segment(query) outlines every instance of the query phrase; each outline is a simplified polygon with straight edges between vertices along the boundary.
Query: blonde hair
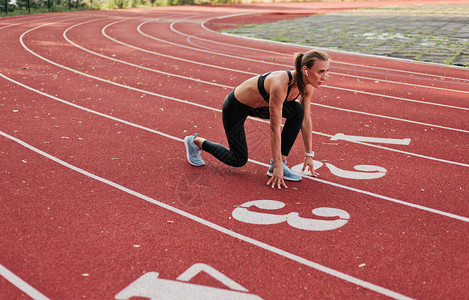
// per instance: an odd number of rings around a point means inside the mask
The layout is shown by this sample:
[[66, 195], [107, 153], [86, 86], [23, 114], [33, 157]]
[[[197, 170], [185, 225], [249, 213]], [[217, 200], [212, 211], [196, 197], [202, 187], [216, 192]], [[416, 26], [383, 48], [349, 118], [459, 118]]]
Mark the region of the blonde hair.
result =
[[323, 51], [315, 49], [311, 49], [305, 53], [297, 53], [295, 59], [295, 77], [293, 78], [292, 85], [296, 84], [302, 97], [304, 96], [306, 86], [303, 80], [303, 76], [302, 69], [305, 65], [308, 69], [313, 66], [315, 61], [318, 60], [326, 61], [329, 59], [329, 55]]

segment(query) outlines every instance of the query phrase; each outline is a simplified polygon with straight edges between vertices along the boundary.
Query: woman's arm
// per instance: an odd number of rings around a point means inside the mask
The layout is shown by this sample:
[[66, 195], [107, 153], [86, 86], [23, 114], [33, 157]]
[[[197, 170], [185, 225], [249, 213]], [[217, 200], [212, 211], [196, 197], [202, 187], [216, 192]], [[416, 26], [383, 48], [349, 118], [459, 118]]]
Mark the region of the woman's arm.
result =
[[[305, 153], [313, 153], [312, 144], [312, 129], [311, 106], [311, 100], [313, 92], [313, 86], [307, 86], [304, 97], [300, 100], [304, 110], [304, 116], [301, 131], [305, 149]], [[313, 176], [317, 177], [320, 175], [314, 171], [313, 161], [313, 157], [305, 155], [304, 165], [302, 171], [304, 171], [308, 167], [311, 172]]]
[[273, 175], [270, 179], [267, 184], [273, 188], [276, 187], [280, 189], [282, 187], [287, 188], [283, 178], [283, 164], [281, 150], [281, 134], [282, 116], [283, 102], [286, 95], [286, 86], [289, 81], [283, 82], [282, 77], [277, 80], [272, 80], [270, 86], [269, 113], [270, 111], [270, 136], [272, 156], [274, 167]]

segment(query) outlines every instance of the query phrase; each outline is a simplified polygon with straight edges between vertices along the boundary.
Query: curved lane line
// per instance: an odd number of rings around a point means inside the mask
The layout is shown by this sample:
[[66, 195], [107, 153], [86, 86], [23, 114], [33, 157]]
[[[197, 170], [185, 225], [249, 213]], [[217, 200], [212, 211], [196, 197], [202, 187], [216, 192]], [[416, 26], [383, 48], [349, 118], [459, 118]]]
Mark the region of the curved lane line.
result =
[[148, 71], [158, 73], [163, 75], [195, 81], [197, 82], [221, 87], [231, 89], [232, 87], [225, 85], [206, 81], [199, 79], [162, 71], [146, 67], [128, 62], [104, 55], [81, 46], [69, 39], [67, 33], [72, 29], [76, 27], [81, 25], [99, 20], [100, 19], [91, 20], [76, 24], [68, 28], [64, 31], [63, 36], [65, 40], [77, 48], [94, 55], [110, 60]]
[[[117, 43], [125, 46], [129, 48], [133, 49], [147, 53], [164, 57], [189, 63], [223, 70], [253, 75], [257, 75], [256, 73], [252, 73], [246, 72], [239, 70], [222, 67], [217, 66], [200, 62], [194, 62], [194, 61], [178, 57], [155, 52], [153, 51], [138, 47], [131, 45], [113, 38], [106, 34], [105, 31], [107, 28], [119, 22], [126, 21], [124, 20], [120, 20], [107, 25], [102, 29], [102, 34], [107, 38]], [[158, 41], [166, 42], [157, 38], [153, 38]], [[172, 44], [170, 41], [165, 43]], [[174, 44], [177, 45], [179, 44]]]
[[50, 17], [48, 18], [36, 19], [19, 23], [16, 23], [7, 25], [0, 27], [0, 30], [7, 28], [21, 25], [34, 22], [39, 22], [47, 20], [56, 19], [60, 17]]
[[[144, 36], [162, 42], [176, 46], [193, 50], [203, 51], [208, 53], [226, 56], [234, 58], [247, 60], [252, 61], [259, 63], [272, 64], [286, 68], [292, 67], [291, 65], [281, 64], [276, 64], [269, 62], [258, 60], [252, 59], [242, 58], [238, 56], [228, 55], [218, 52], [206, 50], [195, 49], [192, 47], [187, 46], [158, 38], [143, 32], [141, 29], [142, 26], [150, 22], [153, 22], [153, 20], [149, 20], [142, 23], [137, 27], [137, 31]], [[338, 87], [327, 85], [323, 86], [326, 88], [336, 89], [340, 90], [351, 91], [362, 94], [371, 95], [397, 100], [413, 102], [423, 104], [438, 106], [457, 109], [464, 110], [469, 110], [469, 108], [443, 104], [439, 103], [435, 103], [407, 98], [393, 96], [382, 94], [369, 93], [364, 91], [358, 90], [354, 90]], [[348, 77], [359, 78], [367, 80], [377, 80], [381, 82], [386, 82], [385, 80], [363, 77], [352, 75], [346, 75], [339, 73], [334, 73], [330, 73], [344, 76]], [[140, 48], [118, 41], [117, 39], [111, 38], [114, 41], [124, 45], [129, 46], [137, 50], [144, 51], [150, 54], [152, 51]], [[449, 91], [461, 92], [466, 93], [466, 91], [443, 89], [442, 87], [441, 89]], [[240, 72], [244, 74], [244, 71], [240, 70], [227, 69], [227, 70]], [[245, 74], [257, 75], [257, 73], [247, 72]], [[407, 85], [414, 86], [418, 85], [404, 83]], [[422, 86], [425, 88], [436, 88], [434, 87]], [[389, 81], [387, 82], [396, 83], [393, 81]], [[282, 55], [290, 55], [286, 54], [282, 53]], [[260, 51], [259, 49], [251, 48]], [[212, 67], [214, 65], [208, 65]], [[114, 24], [110, 24], [110, 26]]]
[[[95, 52], [77, 44], [69, 39], [67, 35], [68, 31], [75, 27], [82, 25], [91, 21], [76, 24], [64, 31], [64, 38], [70, 43], [78, 48], [95, 55], [114, 61], [129, 65], [134, 67], [143, 69], [148, 71], [160, 73], [165, 75], [177, 77], [204, 83], [207, 84], [226, 88], [233, 89], [234, 87], [189, 77], [184, 76], [172, 73], [164, 72], [117, 59]], [[418, 103], [419, 104], [425, 104], [447, 108], [452, 108], [460, 110], [465, 110], [469, 111], [469, 108], [455, 106], [409, 99], [400, 97], [389, 96], [344, 88], [325, 85], [326, 89], [327, 88], [368, 95], [372, 96], [388, 98], [396, 100]], [[103, 35], [107, 38], [115, 42], [130, 48], [146, 52], [150, 54], [154, 54], [163, 56], [174, 59], [174, 56], [167, 56], [150, 50], [146, 50], [117, 40], [111, 37], [105, 33], [105, 29], [124, 20], [120, 20], [105, 26], [102, 31]], [[256, 73], [246, 72], [238, 69], [238, 72], [256, 76]], [[138, 26], [138, 31], [141, 33], [140, 26], [150, 21], [146, 21]], [[233, 71], [233, 69], [227, 69], [223, 67], [219, 68], [226, 70]], [[313, 101], [311, 105], [317, 105]], [[381, 117], [381, 115], [374, 115], [377, 117]], [[337, 108], [336, 109], [340, 110], [343, 108]], [[213, 65], [205, 65], [208, 66], [215, 66]], [[189, 62], [193, 63], [195, 62], [191, 61]], [[143, 35], [147, 35], [143, 33]]]
[[[351, 77], [356, 78], [373, 81], [377, 81], [406, 86], [419, 87], [427, 89], [435, 89], [439, 90], [455, 92], [469, 94], [469, 91], [465, 91], [449, 89], [437, 87], [428, 86], [394, 81], [362, 76], [352, 75], [342, 73], [334, 72], [329, 73], [345, 77]], [[263, 63], [280, 66], [285, 66], [284, 64], [280, 64], [269, 62], [260, 61], [248, 58], [245, 58], [237, 56], [228, 55], [218, 51], [210, 51], [202, 49], [195, 49], [192, 47], [181, 45], [182, 47], [186, 47], [195, 50], [203, 52], [210, 52], [229, 57], [233, 57], [244, 60], [250, 61], [254, 61], [259, 63]], [[170, 24], [170, 29], [177, 34], [188, 37], [194, 37], [184, 33], [175, 29], [173, 26], [182, 20], [188, 19], [186, 18], [174, 22]], [[236, 46], [232, 44], [217, 42], [218, 43], [223, 44], [229, 47]], [[263, 49], [258, 49], [252, 48], [262, 53]]]
[[[450, 105], [429, 102], [398, 97], [379, 94], [331, 86], [327, 85], [323, 88], [327, 88], [352, 92], [368, 95], [392, 99], [402, 101], [412, 102], [420, 104], [424, 104], [462, 110], [469, 111], [469, 108], [461, 107]], [[384, 118], [388, 118], [394, 120], [422, 125], [426, 126], [435, 127], [467, 133], [469, 133], [469, 131], [467, 130], [432, 124], [404, 119], [369, 113], [346, 109], [330, 106], [317, 104], [312, 102], [311, 105], [320, 106], [332, 109], [348, 111], [346, 112], [361, 113], [367, 115], [371, 115], [375, 117]], [[134, 49], [157, 55], [163, 55], [158, 53], [131, 45], [120, 41], [109, 36], [104, 32], [106, 28], [113, 25], [118, 22], [110, 24], [103, 28], [103, 35], [115, 42]], [[163, 40], [144, 33], [141, 31], [140, 27], [145, 24], [152, 21], [150, 20], [143, 23], [138, 26], [138, 31], [143, 35], [153, 39], [167, 43], [181, 46], [181, 45]], [[257, 75], [257, 73], [247, 72], [240, 70], [228, 69], [223, 67], [219, 67], [214, 65], [202, 64], [214, 68], [218, 68], [223, 70], [234, 71], [251, 75]], [[195, 61], [190, 61], [180, 58], [175, 58], [174, 56], [170, 56], [170, 58], [186, 61], [193, 63]], [[182, 45], [185, 48], [194, 49], [190, 47]], [[284, 67], [289, 67], [286, 65], [281, 65]], [[253, 60], [257, 62], [263, 62], [261, 61]]]
[[[195, 106], [203, 108], [214, 111], [220, 112], [220, 110], [212, 107], [203, 105], [180, 99], [163, 95], [121, 84], [88, 74], [81, 72], [59, 64], [49, 60], [33, 52], [24, 44], [22, 39], [25, 34], [40, 27], [48, 25], [47, 23], [36, 28], [31, 29], [23, 33], [19, 40], [25, 49], [34, 55], [49, 63], [68, 70], [72, 72], [103, 82], [113, 85], [136, 91], [170, 100]], [[362, 145], [367, 145], [373, 147], [392, 151], [400, 153], [404, 153], [409, 155], [432, 160], [467, 167], [469, 167], [469, 165], [464, 163], [456, 162], [413, 153], [397, 150], [391, 148], [370, 144], [359, 142], [353, 142]], [[324, 136], [333, 137], [327, 134], [313, 131], [313, 133]], [[250, 119], [261, 122], [268, 123], [267, 121], [255, 118], [250, 118]]]

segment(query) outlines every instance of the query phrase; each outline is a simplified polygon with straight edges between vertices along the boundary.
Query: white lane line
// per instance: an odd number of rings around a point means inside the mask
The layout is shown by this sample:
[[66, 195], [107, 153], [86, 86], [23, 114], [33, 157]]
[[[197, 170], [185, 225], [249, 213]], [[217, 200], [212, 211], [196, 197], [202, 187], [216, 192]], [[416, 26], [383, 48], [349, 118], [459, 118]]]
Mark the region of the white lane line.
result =
[[[235, 87], [212, 82], [167, 72], [165, 72], [135, 64], [129, 62], [104, 55], [86, 48], [74, 42], [67, 36], [68, 32], [78, 26], [99, 20], [100, 19], [95, 19], [76, 24], [66, 29], [63, 34], [64, 38], [71, 44], [80, 49], [91, 54], [110, 60], [145, 70], [161, 74], [194, 81], [210, 85], [232, 89]], [[455, 106], [410, 99], [399, 97], [389, 96], [361, 91], [325, 85], [324, 87], [344, 91], [363, 94], [371, 96], [382, 97], [397, 100], [430, 105], [469, 111], [469, 108]], [[120, 20], [107, 25], [103, 29], [103, 35], [113, 41], [123, 45], [138, 50], [142, 49], [122, 42], [120, 42], [110, 37], [104, 32], [107, 27], [124, 20]], [[255, 73], [239, 71], [241, 73], [245, 73], [253, 76]], [[386, 118], [388, 116], [378, 115], [373, 115], [376, 117]], [[152, 51], [148, 50], [145, 52], [156, 54]], [[316, 105], [313, 101], [310, 105]], [[342, 110], [342, 108], [337, 108], [335, 109]]]
[[47, 18], [37, 19], [37, 18], [33, 20], [17, 23], [7, 25], [0, 27], [0, 30], [7, 28], [21, 25], [34, 22], [39, 22], [47, 20], [57, 19], [60, 17], [49, 17]]
[[404, 295], [374, 284], [349, 275], [322, 265], [265, 243], [233, 231], [177, 208], [149, 197], [130, 189], [104, 178], [72, 165], [14, 137], [0, 131], [0, 135], [17, 143], [24, 147], [57, 163], [67, 168], [93, 179], [136, 197], [151, 203], [203, 225], [215, 230], [219, 232], [276, 254], [283, 257], [343, 280], [362, 287], [396, 299], [413, 299]]
[[[344, 185], [309, 176], [305, 176], [305, 178], [347, 190], [367, 195], [387, 201], [418, 209], [465, 222], [469, 222], [469, 218], [435, 209], [411, 203], [371, 192], [358, 189]], [[29, 90], [37, 93], [62, 103], [84, 111], [128, 125], [140, 129], [166, 137], [183, 143], [183, 139], [155, 130], [121, 119], [98, 112], [78, 105], [40, 91], [16, 81], [0, 73], [0, 76], [12, 82]], [[249, 162], [262, 166], [269, 167], [268, 164], [249, 159]], [[221, 112], [221, 110], [215, 109], [211, 109], [214, 111]], [[182, 99], [181, 102], [185, 102]]]
[[[469, 82], [469, 79], [456, 77], [419, 72], [390, 68], [386, 68], [368, 65], [351, 63], [338, 60], [334, 60], [335, 63], [353, 66], [354, 67], [366, 68], [389, 72], [389, 71], [422, 76], [434, 77], [436, 79], [442, 79], [442, 78], [451, 80]], [[252, 39], [263, 42], [278, 44], [289, 46], [298, 46], [307, 49], [311, 48], [304, 45], [300, 45], [288, 43], [278, 42], [270, 40], [259, 39], [242, 36], [234, 34], [222, 33], [209, 29], [205, 24], [215, 19], [223, 19], [237, 16], [235, 15], [226, 15], [221, 17], [212, 17], [199, 24], [205, 30], [216, 35], [227, 36], [243, 39]], [[327, 51], [350, 54], [358, 56], [365, 56], [378, 57], [384, 59], [389, 59], [391, 58], [366, 54], [356, 53], [326, 49]], [[230, 44], [231, 46], [249, 50], [254, 50], [259, 51], [259, 49], [235, 44]], [[263, 49], [264, 53], [269, 53], [277, 55], [288, 55], [286, 53], [268, 50]], [[218, 44], [224, 44], [224, 43], [194, 36], [190, 36], [198, 39]], [[392, 58], [403, 61], [418, 64], [429, 65], [429, 63]], [[443, 66], [449, 68], [455, 68], [460, 69], [460, 67], [448, 66]]]
[[427, 123], [421, 122], [405, 119], [395, 117], [385, 116], [377, 114], [359, 111], [355, 110], [340, 108], [323, 104], [316, 103], [312, 103], [312, 105], [330, 109], [343, 111], [344, 112], [348, 112], [358, 114], [375, 117], [388, 119], [396, 121], [402, 122], [431, 127], [443, 129], [453, 131], [465, 133], [469, 133], [469, 130], [460, 129], [438, 125]]
[[[0, 275], [2, 276], [11, 283], [19, 289], [35, 300], [48, 300], [49, 298], [44, 295], [34, 288], [29, 284], [2, 265], [0, 263]], [[4, 133], [0, 131], [0, 134]]]
[[[324, 88], [328, 89], [332, 89], [348, 91], [356, 93], [381, 97], [396, 100], [412, 102], [422, 104], [438, 106], [442, 107], [449, 108], [464, 110], [469, 110], [469, 108], [430, 102], [426, 101], [412, 99], [381, 94], [371, 93], [359, 90], [355, 90], [333, 86], [331, 85], [325, 85]], [[148, 20], [138, 25], [137, 30], [140, 34], [151, 39], [173, 45], [193, 50], [198, 50], [191, 47], [160, 39], [145, 33], [141, 29], [142, 26], [149, 22], [153, 22], [153, 20]], [[158, 53], [148, 50], [131, 45], [110, 37], [104, 33], [106, 37], [117, 43], [130, 47], [136, 50], [156, 55], [163, 55]], [[238, 72], [239, 73], [243, 73], [251, 75], [257, 75], [257, 73], [247, 72], [241, 70], [227, 69], [213, 65], [208, 65], [209, 67]], [[252, 61], [260, 63], [272, 64], [272, 63], [259, 60], [251, 59]], [[290, 68], [292, 65], [280, 64], [275, 64], [284, 68]], [[223, 55], [219, 52], [215, 52], [206, 50], [206, 52], [213, 54]], [[349, 77], [366, 79], [368, 78], [352, 75], [348, 75]], [[107, 25], [103, 30], [103, 32], [108, 27], [113, 25], [118, 22]], [[236, 58], [241, 58], [238, 56], [233, 56], [229, 55], [229, 57]], [[376, 81], [376, 80], [383, 81], [379, 79], [368, 79]], [[174, 57], [170, 57], [174, 59], [179, 59]], [[339, 74], [337, 73], [330, 73], [333, 74]], [[282, 55], [288, 55], [287, 53]], [[195, 63], [193, 60], [191, 63]], [[410, 84], [412, 86], [416, 85]]]
[[347, 135], [342, 133], [338, 133], [329, 140], [333, 141], [342, 140], [349, 140], [365, 142], [374, 143], [392, 144], [397, 145], [409, 145], [412, 139], [408, 138], [399, 139], [391, 138], [381, 138], [373, 137], [359, 136]]
[[[469, 107], [460, 107], [453, 105], [444, 104], [436, 102], [431, 102], [420, 100], [415, 100], [410, 98], [406, 98], [395, 96], [366, 92], [362, 90], [356, 90], [329, 85], [322, 86], [327, 89], [331, 89], [347, 91], [352, 92], [355, 94], [362, 94], [391, 99], [415, 103], [423, 104], [456, 109], [469, 111]], [[208, 46], [203, 46], [192, 41], [195, 38], [208, 41], [214, 43], [225, 44], [227, 43], [223, 43], [199, 38], [195, 35], [191, 35], [187, 37], [187, 42], [195, 47], [209, 51], [217, 51], [217, 53], [232, 54], [236, 55], [236, 51], [227, 51], [217, 50], [216, 48], [212, 48]], [[229, 47], [249, 48], [254, 49], [261, 51], [261, 50], [255, 48], [233, 45]], [[341, 63], [334, 59], [333, 58], [334, 68], [337, 68], [337, 65]], [[356, 66], [360, 68], [359, 72], [368, 67], [365, 65]], [[402, 75], [388, 74], [381, 74], [383, 73], [377, 75], [403, 76]], [[421, 80], [426, 81], [432, 80], [435, 81], [436, 79], [421, 78]], [[251, 55], [244, 55], [244, 57], [248, 57], [252, 58], [257, 56]], [[266, 50], [262, 50], [262, 52], [270, 53], [271, 51]], [[358, 77], [357, 75], [349, 74], [349, 76], [354, 77]], [[344, 75], [340, 73], [335, 73], [331, 72], [331, 74]], [[442, 76], [438, 76], [440, 81]], [[325, 51], [330, 52], [327, 48]], [[305, 52], [310, 49], [306, 49]], [[282, 55], [288, 55], [287, 53]], [[365, 70], [364, 72], [370, 72]], [[416, 79], [414, 76], [412, 79]], [[379, 80], [380, 82], [385, 80]], [[427, 85], [421, 85], [424, 86], [429, 86]], [[292, 59], [288, 59], [288, 61]]]
[[[256, 75], [256, 73], [252, 73], [246, 72], [240, 70], [232, 69], [224, 67], [220, 67], [210, 64], [200, 62], [196, 62], [193, 60], [186, 59], [178, 57], [155, 52], [153, 51], [138, 47], [131, 45], [113, 38], [106, 34], [105, 30], [109, 27], [117, 23], [121, 22], [126, 20], [121, 20], [114, 22], [107, 25], [102, 29], [102, 35], [114, 42], [125, 46], [129, 48], [133, 49], [154, 55], [161, 56], [167, 58], [181, 61], [189, 63], [208, 67], [212, 68], [219, 69], [226, 71], [236, 72], [245, 74]], [[153, 39], [158, 41], [160, 39], [154, 38]], [[172, 44], [171, 42], [167, 42], [165, 43]]]
[[67, 33], [74, 28], [81, 25], [99, 20], [100, 19], [91, 20], [76, 24], [66, 29], [63, 34], [64, 39], [72, 45], [79, 49], [94, 55], [113, 61], [131, 66], [137, 68], [152, 72], [183, 79], [195, 81], [199, 83], [204, 83], [204, 84], [217, 86], [225, 88], [232, 89], [232, 87], [225, 85], [212, 82], [206, 81], [199, 79], [171, 73], [158, 70], [142, 66], [118, 59], [101, 54], [81, 46], [74, 42], [68, 37]]
[[[132, 90], [151, 95], [174, 101], [191, 105], [219, 112], [221, 110], [207, 106], [180, 99], [159, 94], [136, 88], [107, 80], [85, 73], [72, 69], [49, 60], [33, 52], [24, 44], [23, 40], [23, 36], [29, 32], [36, 29], [36, 28], [27, 31], [22, 34], [20, 38], [21, 43], [25, 49], [34, 55], [49, 63], [68, 70], [72, 72], [103, 82], [117, 86]], [[396, 150], [391, 148], [382, 147], [375, 145], [363, 143], [359, 143], [359, 144], [388, 150], [400, 153], [404, 153], [410, 155], [418, 157], [432, 160], [447, 163], [468, 167], [469, 165], [463, 163], [457, 162], [453, 162], [448, 160], [430, 157], [431, 156], [426, 156], [409, 152], [405, 152], [400, 150]], [[313, 131], [314, 135], [315, 134], [323, 135], [331, 137], [333, 136], [322, 133]], [[254, 120], [267, 123], [266, 121], [254, 118]], [[49, 24], [45, 24], [38, 27], [37, 28], [48, 25]]]
[[[376, 148], [393, 152], [400, 153], [406, 155], [434, 161], [456, 165], [464, 167], [469, 167], [469, 164], [442, 159], [428, 156], [410, 152], [391, 148], [374, 144], [370, 144], [365, 142], [349, 140], [346, 141], [349, 142], [366, 146]], [[314, 134], [323, 136], [328, 137], [332, 137], [335, 135], [331, 135], [319, 132], [313, 131]]]
[[306, 175], [301, 175], [305, 178], [324, 183], [334, 186], [346, 189], [350, 191], [353, 191], [368, 195], [373, 197], [377, 197], [381, 199], [386, 200], [393, 203], [400, 204], [410, 207], [429, 212], [445, 216], [469, 223], [469, 217], [465, 217], [445, 212], [440, 210], [434, 209], [420, 205], [407, 202], [390, 197], [379, 195], [374, 193], [361, 190], [335, 183], [326, 181], [321, 179]]
[[[395, 121], [404, 122], [431, 127], [436, 127], [447, 130], [451, 130], [460, 132], [469, 133], [469, 130], [465, 130], [461, 129], [438, 125], [415, 121], [387, 116], [383, 115], [364, 112], [341, 108], [332, 106], [324, 105], [312, 102], [311, 105], [332, 109], [354, 113], [367, 115], [379, 118], [390, 119]], [[365, 92], [335, 87], [330, 87], [326, 85], [325, 88], [329, 88], [372, 95], [393, 99], [419, 103], [420, 104], [426, 104], [462, 110], [469, 110], [469, 108], [460, 107], [442, 104], [409, 99], [384, 95], [367, 93]], [[133, 46], [129, 44], [122, 42], [108, 36], [105, 32], [106, 28], [124, 20], [119, 20], [121, 21], [114, 22], [105, 26], [102, 31], [103, 35], [115, 42], [134, 49], [143, 51], [150, 54], [161, 55], [152, 51]], [[239, 70], [228, 69], [223, 67], [213, 66], [215, 65], [202, 64], [204, 65], [230, 71], [234, 71], [251, 75], [257, 75], [257, 73], [246, 72]], [[178, 75], [174, 75], [175, 77], [179, 77], [191, 80], [195, 80], [209, 84], [220, 86], [227, 88], [234, 88], [224, 85], [212, 83]], [[174, 59], [186, 61], [185, 59], [177, 58], [170, 56], [163, 55], [164, 56]], [[112, 60], [126, 64], [131, 64], [121, 60], [113, 59]], [[94, 54], [110, 60], [112, 58], [98, 54]], [[148, 22], [152, 22], [150, 20], [139, 25], [138, 30], [140, 33], [140, 26]], [[142, 67], [132, 64], [133, 67], [149, 69], [149, 68]], [[92, 54], [93, 51], [78, 47]], [[194, 63], [194, 60], [189, 62]], [[79, 23], [75, 26], [81, 25]]]
[[[198, 82], [202, 82], [208, 84], [212, 84], [214, 83], [180, 75], [172, 75], [169, 73], [163, 72], [153, 69], [137, 65], [124, 61], [103, 55], [83, 47], [70, 40], [67, 35], [68, 31], [77, 26], [90, 22], [95, 21], [93, 20], [78, 24], [76, 24], [66, 29], [63, 34], [64, 38], [70, 43], [78, 48], [83, 50], [89, 53], [117, 62], [133, 66], [139, 68], [154, 72], [186, 79], [191, 80]], [[464, 163], [454, 162], [448, 160], [440, 159], [432, 157], [409, 152], [395, 149], [387, 147], [377, 147], [376, 145], [365, 143], [359, 143], [358, 144], [367, 146], [371, 147], [375, 147], [386, 150], [401, 153], [408, 155], [414, 156], [446, 163], [455, 164], [463, 166], [469, 167], [469, 165]], [[314, 134], [331, 137], [333, 136], [324, 133], [313, 131], [313, 135]], [[221, 87], [232, 89], [233, 87], [225, 85], [218, 84], [214, 84]], [[375, 115], [371, 115], [374, 117], [384, 117], [386, 116]], [[263, 120], [255, 119], [253, 120], [269, 123]], [[117, 22], [111, 23], [113, 24], [108, 24], [106, 27], [116, 23]], [[353, 92], [356, 92], [353, 90], [343, 89]], [[105, 80], [105, 82], [113, 84], [110, 82]], [[164, 97], [162, 94], [157, 96]], [[343, 110], [340, 108], [336, 108], [334, 109]], [[316, 105], [315, 103], [311, 103], [311, 105]], [[375, 94], [373, 94], [379, 96], [381, 95]]]
[[450, 105], [444, 104], [412, 99], [394, 96], [384, 95], [370, 92], [353, 90], [353, 89], [344, 88], [327, 85], [325, 86], [326, 88], [356, 93], [372, 96], [385, 98], [414, 103], [423, 104], [442, 107], [469, 111], [469, 108]]
[[155, 130], [121, 119], [87, 108], [59, 98], [38, 90], [16, 81], [8, 77], [1, 73], [0, 72], [0, 77], [1, 77], [20, 86], [54, 100], [84, 111], [106, 118], [137, 128], [166, 137], [172, 139], [183, 142], [183, 139], [178, 138], [171, 135], [166, 134], [160, 131]]
[[[371, 81], [375, 82], [376, 81], [399, 85], [425, 88], [426, 89], [434, 89], [438, 90], [469, 94], [469, 91], [456, 90], [431, 86], [422, 85], [388, 80], [370, 77], [346, 74], [347, 73], [332, 72], [328, 72], [331, 74], [340, 75], [338, 76], [357, 78]], [[263, 63], [272, 65], [281, 66], [285, 67], [286, 65], [266, 61], [262, 61], [251, 59], [246, 57], [234, 56], [227, 54], [225, 54], [221, 51], [211, 51], [203, 49], [191, 47], [180, 44], [179, 43], [180, 47], [189, 48], [192, 50], [211, 53], [229, 57], [232, 57], [243, 60], [252, 61], [259, 63]], [[175, 29], [174, 25], [183, 20], [187, 19], [189, 18], [185, 18], [174, 22], [170, 24], [170, 29], [177, 34], [188, 37], [192, 37], [197, 38], [197, 37], [186, 34]], [[222, 44], [223, 44], [227, 47], [231, 47], [236, 46], [230, 43], [226, 43], [216, 42]], [[260, 49], [252, 48], [256, 51], [262, 52], [264, 50]]]

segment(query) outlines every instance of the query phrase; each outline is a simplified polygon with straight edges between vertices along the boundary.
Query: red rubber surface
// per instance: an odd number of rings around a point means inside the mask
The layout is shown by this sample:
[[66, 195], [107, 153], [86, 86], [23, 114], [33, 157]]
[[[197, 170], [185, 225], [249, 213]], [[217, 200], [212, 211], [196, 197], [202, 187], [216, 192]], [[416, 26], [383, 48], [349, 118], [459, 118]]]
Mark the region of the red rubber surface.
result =
[[[291, 67], [293, 54], [308, 48], [221, 35], [213, 31], [243, 23], [269, 21], [337, 10], [393, 4], [416, 4], [422, 1], [307, 3], [241, 6], [179, 7], [54, 14], [0, 19], [0, 30], [6, 43], [2, 43], [0, 130], [1, 167], [0, 264], [24, 281], [19, 283], [1, 271], [0, 299], [28, 299], [25, 289], [31, 287], [50, 299], [114, 299], [119, 292], [147, 272], [159, 272], [159, 278], [181, 283], [177, 278], [192, 266], [208, 265], [244, 287], [248, 294], [267, 299], [380, 298], [465, 299], [468, 291], [468, 198], [469, 70], [393, 59], [330, 52], [332, 60], [328, 84], [315, 92], [312, 105], [315, 159], [322, 163], [319, 180], [308, 177], [279, 191], [266, 186], [266, 165], [271, 157], [267, 122], [249, 118], [246, 127], [251, 162], [239, 169], [227, 167], [202, 152], [206, 165], [198, 169], [187, 164], [182, 138], [195, 132], [211, 140], [226, 143], [220, 113], [222, 101], [232, 87], [255, 74]], [[271, 211], [251, 206], [250, 211], [278, 216], [298, 213], [302, 219], [313, 220], [312, 210], [321, 206], [347, 211], [349, 220], [338, 229], [321, 231], [300, 229], [285, 222], [260, 226], [237, 220], [232, 213], [244, 203], [259, 200], [282, 201], [286, 207]], [[330, 139], [340, 132], [350, 136], [411, 139], [410, 145], [362, 143]], [[345, 178], [358, 165], [374, 165], [385, 169], [385, 176], [372, 180]], [[198, 285], [229, 289], [211, 274], [200, 273], [189, 281]], [[300, 136], [287, 160], [291, 167], [302, 162], [304, 150]], [[321, 218], [326, 224], [335, 218]]]

